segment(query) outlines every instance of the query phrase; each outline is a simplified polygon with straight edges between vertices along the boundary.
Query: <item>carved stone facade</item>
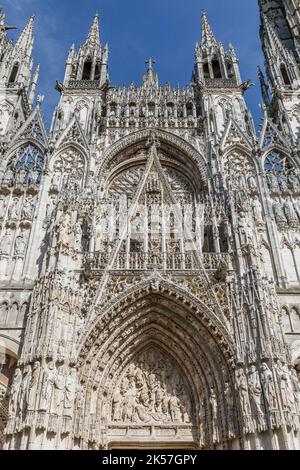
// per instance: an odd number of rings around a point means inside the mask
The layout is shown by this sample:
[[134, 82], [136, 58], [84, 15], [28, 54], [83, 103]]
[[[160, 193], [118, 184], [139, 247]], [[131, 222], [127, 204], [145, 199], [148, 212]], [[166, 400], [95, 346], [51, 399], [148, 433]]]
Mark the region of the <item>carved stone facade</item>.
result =
[[41, 115], [41, 96], [33, 107], [38, 71], [32, 75], [33, 17], [15, 45], [8, 39], [4, 15], [0, 16], [0, 43], [2, 58], [0, 65], [0, 364], [0, 442], [5, 449], [105, 449], [147, 447], [202, 449], [300, 449], [300, 170], [299, 135], [300, 109], [299, 0], [259, 1], [262, 21], [261, 33], [270, 87], [259, 70], [264, 102], [264, 122], [258, 136], [243, 96], [251, 83], [241, 81], [237, 57], [231, 44], [227, 51], [215, 38], [204, 12], [202, 20], [202, 38], [195, 50], [195, 67], [192, 83], [184, 89], [161, 85], [150, 58], [141, 85], [115, 86], [108, 79], [108, 47], [100, 44], [98, 15], [94, 19], [87, 38], [78, 52], [70, 48], [63, 83], [57, 82], [60, 100], [54, 114], [51, 130], [46, 130]]

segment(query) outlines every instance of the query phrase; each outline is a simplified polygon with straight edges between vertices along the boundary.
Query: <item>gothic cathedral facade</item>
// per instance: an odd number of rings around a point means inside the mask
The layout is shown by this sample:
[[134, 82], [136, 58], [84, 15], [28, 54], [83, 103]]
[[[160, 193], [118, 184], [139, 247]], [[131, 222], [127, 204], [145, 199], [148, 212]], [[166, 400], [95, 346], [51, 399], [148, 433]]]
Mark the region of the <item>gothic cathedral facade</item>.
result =
[[42, 97], [35, 98], [39, 69], [32, 66], [34, 20], [32, 16], [15, 44], [10, 40], [4, 14], [0, 13], [0, 442], [3, 449], [117, 449], [124, 448], [249, 449], [300, 449], [300, 9], [300, 0], [260, 0], [261, 36], [267, 76], [259, 69], [263, 101], [262, 126], [258, 134], [243, 96], [252, 83], [241, 79], [237, 55], [231, 43], [227, 49], [216, 38], [204, 12], [202, 16], [202, 37], [195, 49], [195, 66], [191, 83], [183, 89], [161, 84], [150, 58], [141, 84], [122, 87], [110, 83], [108, 72], [108, 48], [100, 42], [98, 14], [79, 50], [72, 46], [68, 54], [64, 80], [55, 85], [60, 96], [50, 130], [46, 129], [41, 113]]

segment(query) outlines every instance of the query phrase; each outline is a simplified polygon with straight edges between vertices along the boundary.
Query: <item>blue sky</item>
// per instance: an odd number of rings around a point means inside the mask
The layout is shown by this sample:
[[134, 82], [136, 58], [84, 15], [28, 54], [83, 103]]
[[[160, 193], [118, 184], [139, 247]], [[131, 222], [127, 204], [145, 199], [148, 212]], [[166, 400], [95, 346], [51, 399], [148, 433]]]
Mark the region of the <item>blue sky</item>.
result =
[[[259, 37], [259, 17], [257, 0], [46, 0], [2, 0], [1, 3], [7, 16], [7, 23], [16, 25], [20, 30], [31, 14], [35, 13], [37, 18], [36, 22], [34, 55], [35, 61], [41, 63], [41, 70], [39, 92], [45, 95], [43, 106], [43, 113], [49, 126], [54, 108], [57, 104], [60, 95], [54, 90], [55, 80], [63, 80], [65, 60], [69, 48], [73, 41], [77, 47], [85, 39], [94, 14], [98, 10], [100, 14], [101, 38], [103, 43], [108, 42], [110, 51], [109, 68], [111, 81], [115, 84], [128, 84], [132, 81], [140, 82], [146, 67], [144, 60], [151, 56], [156, 60], [156, 69], [163, 84], [169, 79], [174, 86], [189, 84], [193, 68], [195, 43], [200, 39], [201, 25], [200, 17], [202, 8], [206, 10], [217, 39], [226, 45], [231, 41], [235, 47], [240, 61], [243, 80], [250, 79], [257, 85], [247, 93], [247, 101], [258, 125], [261, 115], [259, 107], [261, 100], [259, 85], [257, 78], [257, 64], [264, 64]], [[15, 39], [19, 32], [13, 32], [9, 35]]]

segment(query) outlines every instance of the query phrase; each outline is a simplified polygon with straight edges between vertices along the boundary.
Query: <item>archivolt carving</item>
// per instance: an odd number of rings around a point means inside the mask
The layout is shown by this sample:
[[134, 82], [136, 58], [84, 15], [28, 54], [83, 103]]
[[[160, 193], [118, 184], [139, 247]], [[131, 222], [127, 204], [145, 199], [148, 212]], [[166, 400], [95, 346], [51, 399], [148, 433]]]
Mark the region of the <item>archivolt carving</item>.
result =
[[[204, 182], [207, 180], [207, 174], [206, 163], [203, 156], [194, 148], [189, 144], [179, 137], [173, 134], [155, 130], [156, 137], [162, 142], [179, 150], [186, 155], [190, 157], [199, 170]], [[109, 148], [105, 153], [99, 169], [99, 175], [102, 175], [108, 171], [109, 163], [119, 154], [131, 146], [139, 142], [147, 140], [152, 130], [144, 130], [129, 135], [120, 140]]]
[[[128, 296], [127, 302], [119, 302], [105, 314], [101, 315], [82, 346], [79, 360], [80, 368], [80, 379], [83, 391], [77, 410], [76, 425], [78, 436], [82, 434], [92, 420], [95, 429], [100, 428], [93, 435], [92, 440], [98, 441], [99, 437], [98, 432], [111, 423], [105, 417], [110, 416], [111, 422], [122, 424], [155, 422], [156, 418], [161, 423], [195, 425], [203, 414], [202, 406], [206, 406], [205, 411], [206, 421], [201, 427], [203, 431], [202, 442], [206, 442], [207, 426], [211, 419], [211, 426], [218, 427], [213, 434], [216, 442], [228, 433], [226, 426], [221, 424], [221, 417], [226, 415], [224, 392], [225, 381], [231, 381], [230, 356], [229, 347], [224, 344], [225, 339], [220, 336], [211, 322], [205, 325], [199, 310], [191, 308], [186, 298], [184, 302], [170, 298], [158, 289], [155, 293], [149, 290], [149, 294]], [[157, 358], [155, 366], [146, 365], [147, 351], [160, 351], [152, 354]], [[150, 374], [155, 374], [158, 399], [151, 397], [152, 379]], [[162, 379], [165, 370], [161, 366], [162, 362], [168, 365], [169, 380]], [[186, 379], [181, 374], [177, 374], [176, 370], [185, 371]], [[172, 392], [172, 383], [177, 385]], [[175, 376], [181, 377], [176, 383]], [[83, 396], [85, 404], [84, 409], [82, 405]], [[232, 397], [236, 393], [231, 389]]]

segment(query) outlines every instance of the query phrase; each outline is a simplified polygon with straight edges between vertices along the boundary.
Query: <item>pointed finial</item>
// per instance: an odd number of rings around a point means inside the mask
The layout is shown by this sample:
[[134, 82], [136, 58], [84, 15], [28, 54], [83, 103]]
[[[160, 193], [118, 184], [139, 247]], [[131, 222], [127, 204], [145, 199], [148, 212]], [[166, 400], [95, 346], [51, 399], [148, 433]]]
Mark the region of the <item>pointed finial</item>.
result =
[[210, 47], [217, 44], [217, 42], [214, 35], [211, 27], [208, 21], [207, 15], [205, 11], [203, 9], [202, 14], [202, 46]]
[[153, 70], [153, 65], [157, 62], [152, 58], [150, 57], [149, 59], [144, 62], [148, 65], [148, 72], [152, 72]]
[[100, 39], [99, 20], [99, 14], [97, 11], [94, 17], [92, 24], [90, 28], [88, 36], [86, 42], [86, 44], [88, 44], [94, 47], [100, 47]]
[[16, 44], [16, 48], [21, 49], [25, 52], [29, 50], [32, 45], [33, 41], [33, 31], [34, 25], [35, 17], [34, 13], [30, 18], [28, 22], [22, 32]]

